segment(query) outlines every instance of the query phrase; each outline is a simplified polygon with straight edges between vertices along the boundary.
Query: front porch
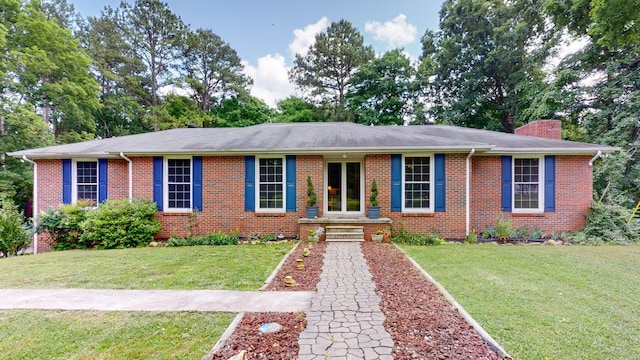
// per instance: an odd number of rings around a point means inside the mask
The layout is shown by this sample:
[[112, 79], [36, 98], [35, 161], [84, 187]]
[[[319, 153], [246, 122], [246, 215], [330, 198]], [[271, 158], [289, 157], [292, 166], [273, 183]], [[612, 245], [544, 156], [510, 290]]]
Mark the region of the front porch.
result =
[[334, 230], [338, 233], [351, 232], [355, 234], [358, 233], [358, 228], [363, 229], [359, 236], [364, 238], [354, 239], [352, 241], [372, 241], [371, 235], [376, 233], [376, 231], [381, 230], [386, 232], [390, 232], [392, 221], [390, 218], [371, 219], [363, 216], [337, 216], [322, 217], [310, 219], [301, 217], [298, 221], [300, 238], [302, 240], [308, 240], [309, 230], [317, 230], [318, 226], [324, 228], [325, 232], [324, 236], [326, 241], [346, 241], [341, 234], [334, 237], [330, 235], [327, 237], [328, 228]]

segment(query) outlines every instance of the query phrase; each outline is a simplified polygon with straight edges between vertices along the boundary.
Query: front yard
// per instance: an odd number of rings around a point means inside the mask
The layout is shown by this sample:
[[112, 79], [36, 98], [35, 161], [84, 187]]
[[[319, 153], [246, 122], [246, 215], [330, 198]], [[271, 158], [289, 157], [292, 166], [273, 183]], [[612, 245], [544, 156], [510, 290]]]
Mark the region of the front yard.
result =
[[[640, 338], [640, 281], [640, 246], [606, 246], [594, 247], [572, 246], [544, 247], [538, 246], [446, 245], [442, 246], [401, 246], [426, 270], [448, 290], [483, 327], [516, 359], [638, 359], [640, 355], [637, 344]], [[0, 260], [0, 288], [190, 289], [217, 289], [258, 290], [293, 244], [223, 246], [58, 252]], [[183, 359], [200, 358], [209, 351], [233, 318], [233, 314], [184, 312], [178, 313], [102, 312], [20, 310], [0, 310], [0, 358], [23, 359], [31, 358], [64, 359], [174, 358]]]
[[596, 247], [574, 246], [545, 247], [535, 246], [456, 245], [431, 247], [415, 246], [403, 246], [413, 259], [445, 287], [464, 308], [516, 359], [640, 359], [640, 305], [640, 246], [602, 246]]
[[[84, 288], [107, 289], [202, 289], [258, 290], [283, 257], [292, 248], [293, 243], [264, 245], [218, 246], [125, 249], [121, 250], [68, 251], [1, 259], [0, 288]], [[181, 312], [177, 313], [19, 310], [0, 310], [0, 359], [198, 359], [207, 354], [231, 322], [235, 314], [221, 313]]]

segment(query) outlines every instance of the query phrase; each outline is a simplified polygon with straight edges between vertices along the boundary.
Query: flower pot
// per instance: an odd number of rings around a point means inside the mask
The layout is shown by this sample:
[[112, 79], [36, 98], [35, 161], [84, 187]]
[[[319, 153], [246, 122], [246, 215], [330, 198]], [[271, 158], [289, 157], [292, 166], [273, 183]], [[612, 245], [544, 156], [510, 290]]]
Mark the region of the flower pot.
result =
[[379, 219], [380, 215], [380, 207], [378, 206], [369, 206], [367, 209], [369, 219]]
[[311, 219], [317, 218], [318, 216], [318, 206], [307, 206], [306, 209], [306, 218]]
[[382, 242], [384, 235], [382, 234], [372, 234], [371, 236], [373, 241], [376, 242]]

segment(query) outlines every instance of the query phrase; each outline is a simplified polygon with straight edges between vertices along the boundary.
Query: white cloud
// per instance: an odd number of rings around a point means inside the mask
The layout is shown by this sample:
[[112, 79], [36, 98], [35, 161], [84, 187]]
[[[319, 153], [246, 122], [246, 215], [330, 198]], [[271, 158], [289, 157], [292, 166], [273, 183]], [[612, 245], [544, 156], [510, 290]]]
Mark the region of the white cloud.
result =
[[285, 59], [282, 55], [276, 53], [275, 55], [269, 54], [260, 58], [256, 67], [244, 61], [244, 73], [252, 78], [254, 83], [251, 89], [251, 95], [263, 100], [268, 106], [275, 107], [278, 101], [283, 99], [295, 93], [295, 86], [288, 81], [288, 67], [286, 66]]
[[400, 14], [392, 20], [381, 23], [377, 21], [368, 21], [365, 25], [365, 31], [374, 34], [374, 39], [378, 41], [385, 42], [392, 48], [400, 47], [411, 43], [416, 40], [417, 28], [413, 25], [407, 23], [405, 14]]
[[308, 53], [309, 47], [315, 43], [315, 36], [319, 33], [325, 30], [329, 26], [329, 21], [327, 17], [322, 17], [319, 21], [313, 24], [308, 25], [303, 29], [294, 29], [294, 39], [292, 43], [290, 43], [288, 48], [290, 55], [292, 58], [297, 54], [304, 56]]

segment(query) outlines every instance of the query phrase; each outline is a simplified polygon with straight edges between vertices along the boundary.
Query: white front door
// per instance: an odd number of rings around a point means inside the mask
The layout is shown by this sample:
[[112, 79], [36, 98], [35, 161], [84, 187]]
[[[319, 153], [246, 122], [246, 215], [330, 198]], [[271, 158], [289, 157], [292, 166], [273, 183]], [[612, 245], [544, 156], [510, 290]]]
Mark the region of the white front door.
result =
[[330, 161], [326, 163], [325, 177], [326, 175], [325, 201], [326, 207], [325, 211], [330, 214], [332, 213], [336, 214], [340, 213], [347, 214], [363, 213], [363, 188], [362, 163], [355, 161]]

